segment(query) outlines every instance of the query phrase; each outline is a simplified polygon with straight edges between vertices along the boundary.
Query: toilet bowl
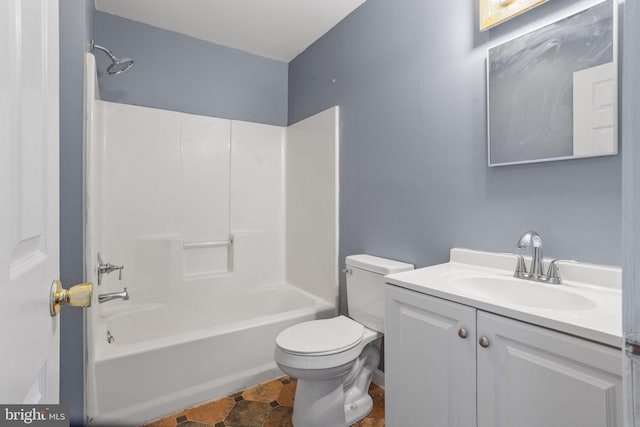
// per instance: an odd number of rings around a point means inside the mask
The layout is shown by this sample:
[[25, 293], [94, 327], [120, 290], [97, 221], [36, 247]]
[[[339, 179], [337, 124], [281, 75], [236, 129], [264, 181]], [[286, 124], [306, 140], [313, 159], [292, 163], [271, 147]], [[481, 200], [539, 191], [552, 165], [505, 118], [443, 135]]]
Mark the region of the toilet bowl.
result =
[[373, 403], [367, 391], [373, 374], [379, 363], [379, 350], [377, 342], [382, 335], [344, 316], [340, 316], [332, 319], [309, 321], [290, 327], [278, 336], [276, 341], [275, 360], [282, 371], [298, 380], [293, 415], [293, 426], [307, 427], [348, 426], [364, 417], [371, 411]]
[[298, 379], [295, 397], [292, 422], [295, 427], [346, 427], [355, 423], [370, 413], [374, 404], [368, 392], [373, 374], [378, 367], [380, 359], [380, 339], [384, 330], [384, 275], [413, 269], [413, 265], [366, 255], [347, 256], [347, 300], [353, 319], [345, 316], [304, 322], [293, 326], [281, 332], [276, 339], [274, 358], [280, 369], [290, 376]]

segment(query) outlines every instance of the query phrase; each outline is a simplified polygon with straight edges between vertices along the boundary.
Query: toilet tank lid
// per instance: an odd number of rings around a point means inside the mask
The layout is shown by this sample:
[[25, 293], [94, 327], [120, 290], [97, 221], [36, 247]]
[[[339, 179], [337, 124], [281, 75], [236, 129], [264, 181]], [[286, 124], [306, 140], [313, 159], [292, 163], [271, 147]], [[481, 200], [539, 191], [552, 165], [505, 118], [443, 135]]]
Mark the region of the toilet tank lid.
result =
[[402, 262], [364, 254], [360, 254], [356, 255], [351, 255], [346, 257], [345, 265], [366, 270], [385, 275], [395, 273], [406, 271], [414, 269], [414, 265]]

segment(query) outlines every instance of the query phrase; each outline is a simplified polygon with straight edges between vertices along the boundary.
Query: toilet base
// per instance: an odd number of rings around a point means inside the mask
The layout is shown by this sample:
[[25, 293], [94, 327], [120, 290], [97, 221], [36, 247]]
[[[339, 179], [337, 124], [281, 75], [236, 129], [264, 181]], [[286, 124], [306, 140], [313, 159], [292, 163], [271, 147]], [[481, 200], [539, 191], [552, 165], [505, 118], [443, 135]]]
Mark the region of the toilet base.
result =
[[342, 384], [342, 377], [337, 377], [324, 380], [307, 381], [302, 379], [298, 379], [293, 410], [292, 423], [294, 427], [326, 427], [330, 426], [341, 427], [347, 427], [344, 408], [344, 396]]
[[368, 415], [371, 411], [373, 407], [373, 401], [371, 396], [367, 393], [372, 380], [373, 374], [379, 365], [380, 361], [380, 353], [379, 349], [375, 343], [370, 343], [364, 349], [354, 364], [350, 373], [346, 378], [344, 383], [345, 397], [344, 402], [346, 425], [350, 425], [355, 423]]
[[323, 370], [322, 378], [319, 371], [297, 370], [280, 366], [285, 372], [298, 379], [294, 405], [292, 422], [295, 427], [347, 427], [357, 422], [368, 415], [373, 407], [373, 401], [368, 392], [374, 371], [378, 366], [380, 358], [379, 350], [375, 343], [369, 343], [354, 362], [329, 370]]
[[367, 393], [355, 401], [344, 405], [345, 417], [347, 426], [354, 424], [364, 418], [372, 411], [373, 407], [373, 399]]

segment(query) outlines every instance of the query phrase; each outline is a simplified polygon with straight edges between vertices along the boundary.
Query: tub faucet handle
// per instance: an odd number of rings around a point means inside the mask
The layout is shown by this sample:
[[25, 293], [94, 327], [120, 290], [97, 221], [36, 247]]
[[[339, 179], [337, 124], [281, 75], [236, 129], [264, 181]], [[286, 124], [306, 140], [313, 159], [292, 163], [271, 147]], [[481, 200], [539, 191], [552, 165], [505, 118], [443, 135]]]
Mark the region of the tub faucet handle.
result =
[[102, 280], [103, 275], [112, 273], [114, 271], [118, 270], [119, 274], [117, 279], [122, 280], [122, 271], [125, 266], [119, 266], [109, 263], [104, 263], [100, 252], [97, 256], [98, 260], [97, 274], [98, 276], [98, 284], [100, 287]]

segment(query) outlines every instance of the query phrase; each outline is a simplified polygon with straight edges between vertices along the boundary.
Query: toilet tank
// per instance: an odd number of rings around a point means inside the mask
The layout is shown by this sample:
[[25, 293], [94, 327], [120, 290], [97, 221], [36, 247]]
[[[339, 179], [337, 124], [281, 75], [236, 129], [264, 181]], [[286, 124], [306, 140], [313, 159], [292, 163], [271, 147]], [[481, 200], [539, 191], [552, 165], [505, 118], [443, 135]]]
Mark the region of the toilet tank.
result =
[[347, 256], [345, 261], [347, 268], [346, 280], [348, 316], [369, 328], [379, 332], [384, 332], [385, 304], [385, 275], [414, 269], [414, 265], [364, 254]]

